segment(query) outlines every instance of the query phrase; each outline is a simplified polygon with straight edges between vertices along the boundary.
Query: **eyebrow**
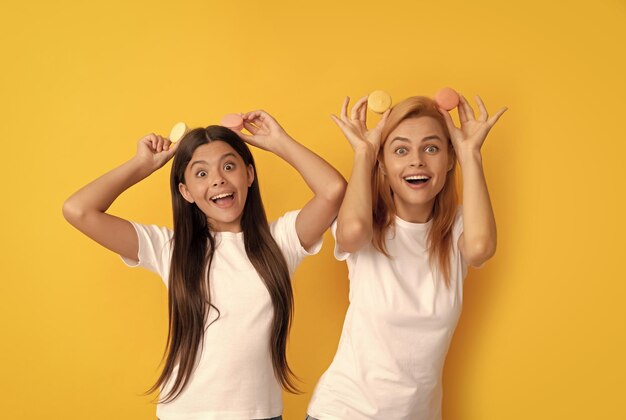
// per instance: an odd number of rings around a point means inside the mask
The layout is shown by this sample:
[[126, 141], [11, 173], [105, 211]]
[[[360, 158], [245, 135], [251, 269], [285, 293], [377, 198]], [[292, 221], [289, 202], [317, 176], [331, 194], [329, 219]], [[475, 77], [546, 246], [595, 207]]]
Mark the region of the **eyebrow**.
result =
[[[229, 152], [221, 156], [219, 160], [223, 160], [227, 157], [231, 157], [236, 158], [236, 156], [234, 153], [230, 152]], [[203, 163], [207, 165], [209, 164], [207, 161], [203, 160], [197, 160], [193, 162], [192, 162], [190, 166], [191, 169], [194, 165]]]
[[[432, 135], [422, 138], [421, 142], [432, 140], [437, 140], [441, 142], [441, 138], [437, 135]], [[397, 136], [389, 143], [390, 145], [395, 141], [411, 142], [410, 141], [410, 139], [404, 137], [398, 136]]]

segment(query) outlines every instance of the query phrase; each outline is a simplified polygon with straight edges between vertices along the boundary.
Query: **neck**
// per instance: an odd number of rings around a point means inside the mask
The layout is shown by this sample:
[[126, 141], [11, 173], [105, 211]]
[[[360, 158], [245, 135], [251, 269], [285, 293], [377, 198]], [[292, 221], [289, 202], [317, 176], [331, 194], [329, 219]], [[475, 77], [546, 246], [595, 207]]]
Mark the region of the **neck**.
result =
[[425, 223], [429, 221], [432, 216], [432, 213], [434, 205], [434, 199], [427, 203], [411, 204], [402, 202], [394, 196], [394, 202], [397, 216], [406, 221], [412, 223]]
[[240, 219], [230, 222], [218, 222], [214, 220], [208, 219], [209, 224], [210, 228], [213, 232], [225, 232], [238, 233], [242, 232], [241, 224]]

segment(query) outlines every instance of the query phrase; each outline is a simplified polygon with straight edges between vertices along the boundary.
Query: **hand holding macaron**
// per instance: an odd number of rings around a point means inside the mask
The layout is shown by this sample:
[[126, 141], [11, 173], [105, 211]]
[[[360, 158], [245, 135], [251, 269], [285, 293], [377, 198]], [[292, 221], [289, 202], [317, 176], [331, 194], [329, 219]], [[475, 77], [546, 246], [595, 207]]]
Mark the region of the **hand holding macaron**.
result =
[[274, 118], [268, 113], [262, 110], [256, 110], [241, 115], [243, 127], [252, 134], [249, 135], [239, 132], [236, 133], [245, 141], [254, 146], [274, 153], [284, 140], [291, 138]]
[[348, 117], [348, 107], [350, 98], [346, 97], [342, 107], [340, 117], [333, 115], [331, 117], [341, 130], [355, 151], [360, 148], [365, 148], [372, 152], [375, 159], [380, 146], [382, 129], [390, 112], [387, 106], [381, 119], [373, 129], [368, 130], [367, 125], [367, 109], [369, 96], [365, 96], [357, 101], [350, 113], [350, 117]]
[[137, 150], [135, 158], [139, 160], [146, 168], [152, 172], [164, 166], [175, 154], [180, 140], [186, 135], [189, 130], [188, 126], [183, 122], [178, 122], [172, 127], [169, 138], [152, 133], [149, 134], [140, 139], [137, 146]]
[[490, 117], [484, 104], [479, 96], [476, 96], [479, 112], [478, 118], [476, 118], [474, 110], [463, 96], [459, 95], [458, 111], [460, 123], [460, 127], [456, 127], [448, 111], [440, 106], [439, 111], [443, 116], [451, 136], [451, 140], [457, 155], [460, 161], [467, 155], [481, 150], [481, 148], [487, 135], [491, 129], [508, 108], [502, 107], [496, 114]]
[[157, 170], [166, 164], [175, 154], [179, 143], [172, 143], [169, 139], [153, 133], [150, 133], [139, 140], [135, 157], [141, 164], [141, 166], [151, 173]]

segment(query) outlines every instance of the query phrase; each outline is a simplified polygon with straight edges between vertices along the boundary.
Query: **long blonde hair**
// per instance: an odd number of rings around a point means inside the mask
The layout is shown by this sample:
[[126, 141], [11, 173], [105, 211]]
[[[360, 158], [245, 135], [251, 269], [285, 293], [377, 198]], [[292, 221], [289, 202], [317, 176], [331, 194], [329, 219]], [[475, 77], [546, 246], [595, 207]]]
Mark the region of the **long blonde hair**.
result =
[[388, 229], [392, 227], [396, 213], [392, 191], [381, 167], [380, 162], [383, 158], [384, 145], [392, 131], [405, 119], [427, 116], [434, 118], [440, 123], [448, 142], [448, 149], [452, 163], [452, 169], [448, 171], [443, 189], [436, 196], [432, 212], [432, 224], [427, 237], [428, 245], [429, 259], [431, 266], [442, 274], [445, 284], [449, 287], [450, 269], [450, 251], [452, 244], [452, 228], [455, 218], [458, 201], [456, 186], [456, 157], [445, 121], [439, 112], [435, 101], [427, 97], [415, 96], [404, 100], [393, 107], [382, 130], [381, 145], [375, 166], [372, 182], [373, 236], [372, 240], [375, 248], [389, 257], [385, 244], [385, 237]]

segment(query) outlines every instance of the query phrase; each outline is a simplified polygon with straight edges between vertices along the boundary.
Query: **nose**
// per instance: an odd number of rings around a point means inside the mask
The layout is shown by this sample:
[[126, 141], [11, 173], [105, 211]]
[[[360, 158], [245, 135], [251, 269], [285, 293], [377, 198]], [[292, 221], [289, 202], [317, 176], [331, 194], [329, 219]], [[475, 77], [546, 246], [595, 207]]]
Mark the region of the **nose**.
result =
[[425, 162], [420, 152], [416, 151], [412, 157], [411, 155], [411, 162], [410, 166], [419, 168], [425, 166]]
[[224, 179], [221, 175], [220, 173], [216, 173], [213, 178], [211, 182], [211, 184], [213, 187], [217, 187], [226, 183]]

